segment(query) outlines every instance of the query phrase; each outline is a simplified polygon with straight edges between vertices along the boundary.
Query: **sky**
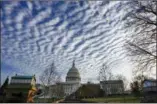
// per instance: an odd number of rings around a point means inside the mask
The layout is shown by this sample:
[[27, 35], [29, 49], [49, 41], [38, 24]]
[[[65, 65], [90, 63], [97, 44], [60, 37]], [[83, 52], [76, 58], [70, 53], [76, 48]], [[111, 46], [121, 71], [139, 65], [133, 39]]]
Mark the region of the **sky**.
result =
[[68, 71], [71, 68], [73, 60], [75, 60], [75, 64], [79, 71], [81, 76], [81, 82], [86, 83], [87, 81], [98, 82], [99, 71], [103, 63], [106, 63], [114, 74], [121, 74], [125, 76], [130, 81], [132, 77], [132, 66], [127, 55], [127, 53], [124, 47], [125, 40], [125, 36], [135, 32], [135, 29], [127, 30], [125, 29], [125, 25], [127, 21], [125, 19], [131, 9], [133, 9], [127, 6], [128, 1], [74, 1], [40, 1], [36, 0], [34, 1], [6, 1], [1, 2], [1, 81], [3, 82], [8, 75], [10, 77], [16, 74], [25, 75], [36, 75], [38, 82], [38, 78], [48, 65], [54, 62], [58, 72], [59, 72], [62, 77], [63, 81], [65, 81], [65, 78]]

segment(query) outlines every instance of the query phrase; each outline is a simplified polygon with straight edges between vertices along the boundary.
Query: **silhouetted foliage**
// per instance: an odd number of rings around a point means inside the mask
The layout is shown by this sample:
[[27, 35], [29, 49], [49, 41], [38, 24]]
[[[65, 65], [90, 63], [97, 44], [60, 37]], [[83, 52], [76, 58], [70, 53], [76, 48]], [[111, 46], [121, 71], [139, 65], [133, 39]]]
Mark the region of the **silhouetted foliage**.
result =
[[131, 86], [131, 90], [134, 95], [134, 96], [139, 97], [140, 96], [140, 92], [139, 85], [138, 81], [133, 81], [135, 82], [131, 83], [130, 88]]
[[43, 90], [39, 89], [38, 88], [37, 95], [39, 95], [43, 92], [41, 91]]
[[71, 95], [74, 95], [78, 98], [85, 98], [98, 97], [102, 97], [103, 95], [103, 91], [101, 90], [99, 85], [97, 84], [84, 84], [86, 85], [82, 85], [76, 92], [73, 92], [75, 93]]
[[3, 93], [4, 89], [8, 86], [9, 80], [8, 76], [5, 81], [1, 87], [0, 89], [0, 93]]
[[143, 86], [143, 81], [149, 78], [147, 77], [149, 76], [147, 76], [140, 74], [136, 76], [135, 76], [133, 80], [138, 82], [139, 86], [139, 89], [142, 90]]

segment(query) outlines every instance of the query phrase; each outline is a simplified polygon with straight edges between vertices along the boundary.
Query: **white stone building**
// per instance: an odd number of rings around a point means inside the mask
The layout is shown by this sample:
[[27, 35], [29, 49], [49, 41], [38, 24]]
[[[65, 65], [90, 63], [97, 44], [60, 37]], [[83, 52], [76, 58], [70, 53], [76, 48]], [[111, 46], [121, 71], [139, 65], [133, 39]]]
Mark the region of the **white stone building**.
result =
[[124, 90], [124, 85], [122, 80], [109, 80], [105, 81], [100, 81], [100, 87], [105, 93], [105, 95], [119, 94], [123, 94]]
[[80, 81], [81, 83], [81, 80], [80, 75], [78, 70], [75, 66], [75, 65], [74, 61], [73, 64], [71, 68], [69, 70], [66, 77], [66, 82], [62, 82], [55, 84], [57, 85], [53, 85], [50, 87], [50, 91], [52, 91], [52, 95], [50, 96], [67, 96], [71, 94], [77, 90], [81, 85]]

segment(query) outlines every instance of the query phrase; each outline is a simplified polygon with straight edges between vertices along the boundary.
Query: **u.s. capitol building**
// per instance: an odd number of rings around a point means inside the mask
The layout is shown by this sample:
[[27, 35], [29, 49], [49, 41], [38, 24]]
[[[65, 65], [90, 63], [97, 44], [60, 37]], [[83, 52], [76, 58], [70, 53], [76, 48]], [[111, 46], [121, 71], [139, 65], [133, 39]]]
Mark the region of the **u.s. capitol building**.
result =
[[78, 70], [75, 66], [75, 62], [73, 62], [72, 66], [69, 70], [66, 77], [66, 80], [67, 81], [58, 83], [55, 85], [50, 86], [50, 89], [51, 97], [56, 96], [67, 96], [71, 94], [77, 90], [81, 85], [81, 78]]

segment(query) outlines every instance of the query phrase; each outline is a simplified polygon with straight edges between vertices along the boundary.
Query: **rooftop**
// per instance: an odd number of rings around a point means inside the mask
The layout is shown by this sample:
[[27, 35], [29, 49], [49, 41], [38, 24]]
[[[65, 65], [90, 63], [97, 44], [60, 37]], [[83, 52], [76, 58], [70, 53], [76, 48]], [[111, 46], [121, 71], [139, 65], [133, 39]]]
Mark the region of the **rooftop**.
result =
[[28, 76], [20, 75], [16, 75], [11, 78], [13, 79], [32, 79], [34, 77], [32, 76]]
[[100, 81], [100, 83], [107, 83], [105, 84], [110, 83], [123, 83], [123, 81], [121, 80], [107, 80], [105, 81]]
[[153, 82], [157, 82], [157, 80], [155, 79], [145, 79], [144, 82], [146, 81]]

